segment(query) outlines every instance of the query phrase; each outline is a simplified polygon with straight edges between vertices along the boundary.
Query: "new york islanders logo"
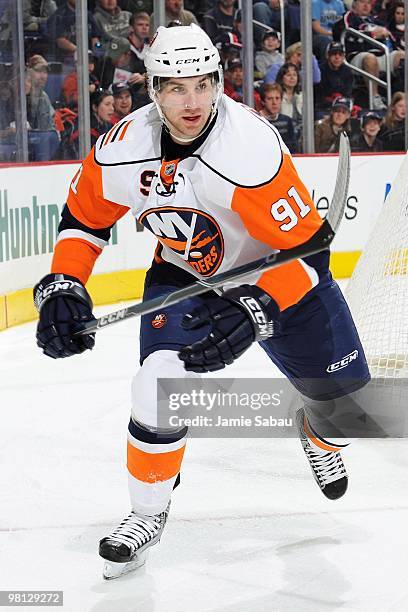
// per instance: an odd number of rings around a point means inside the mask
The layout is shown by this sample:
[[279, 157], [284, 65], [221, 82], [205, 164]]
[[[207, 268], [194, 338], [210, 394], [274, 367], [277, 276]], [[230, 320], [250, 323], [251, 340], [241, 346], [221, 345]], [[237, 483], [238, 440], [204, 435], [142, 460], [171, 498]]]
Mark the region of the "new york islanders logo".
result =
[[143, 213], [139, 220], [147, 229], [157, 236], [160, 241], [176, 253], [201, 275], [205, 277], [211, 276], [219, 267], [222, 261], [224, 253], [224, 240], [219, 226], [213, 217], [201, 211], [189, 208], [161, 207], [157, 209], [151, 209]]
[[167, 318], [165, 314], [161, 313], [162, 314], [158, 314], [152, 319], [151, 324], [153, 328], [158, 329], [162, 328], [167, 322]]

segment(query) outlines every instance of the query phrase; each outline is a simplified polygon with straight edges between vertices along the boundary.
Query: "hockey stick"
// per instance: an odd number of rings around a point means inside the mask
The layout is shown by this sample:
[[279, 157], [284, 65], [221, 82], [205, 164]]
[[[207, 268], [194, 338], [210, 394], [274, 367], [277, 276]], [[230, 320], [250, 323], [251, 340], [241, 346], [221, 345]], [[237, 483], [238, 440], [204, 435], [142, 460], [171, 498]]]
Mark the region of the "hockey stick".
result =
[[325, 220], [317, 232], [306, 242], [293, 248], [275, 253], [216, 275], [206, 280], [200, 279], [190, 285], [177, 290], [166, 296], [162, 296], [118, 310], [93, 321], [86, 322], [83, 329], [77, 334], [81, 335], [92, 333], [133, 316], [140, 316], [177, 303], [183, 300], [221, 287], [227, 282], [232, 281], [236, 282], [252, 273], [264, 271], [281, 265], [296, 259], [312, 255], [328, 248], [333, 239], [342, 219], [347, 198], [350, 172], [350, 147], [347, 135], [342, 133], [340, 139], [339, 159], [334, 194]]

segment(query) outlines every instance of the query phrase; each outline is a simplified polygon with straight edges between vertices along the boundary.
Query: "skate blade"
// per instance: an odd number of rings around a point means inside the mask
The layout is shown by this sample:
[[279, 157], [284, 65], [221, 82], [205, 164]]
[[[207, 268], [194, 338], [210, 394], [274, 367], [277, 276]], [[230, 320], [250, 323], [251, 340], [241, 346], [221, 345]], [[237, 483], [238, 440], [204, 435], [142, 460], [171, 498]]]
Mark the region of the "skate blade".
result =
[[103, 569], [103, 578], [107, 580], [115, 579], [127, 574], [145, 565], [148, 553], [147, 550], [139, 554], [137, 558], [129, 562], [125, 563], [120, 563], [109, 561], [105, 561]]

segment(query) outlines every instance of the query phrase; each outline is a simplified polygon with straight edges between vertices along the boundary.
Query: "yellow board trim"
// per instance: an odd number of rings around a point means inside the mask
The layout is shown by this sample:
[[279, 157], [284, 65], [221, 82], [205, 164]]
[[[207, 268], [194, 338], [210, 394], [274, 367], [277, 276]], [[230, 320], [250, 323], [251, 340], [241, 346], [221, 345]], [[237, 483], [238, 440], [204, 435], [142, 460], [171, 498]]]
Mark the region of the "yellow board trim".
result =
[[[126, 300], [142, 298], [145, 274], [146, 270], [125, 270], [117, 272], [108, 273], [92, 276], [87, 283], [87, 288], [91, 295], [94, 305], [101, 305]], [[37, 313], [33, 305], [32, 294], [32, 289], [23, 289], [0, 297], [0, 330], [37, 319]], [[334, 278], [346, 278], [350, 277], [362, 251], [353, 252], [331, 252], [330, 267]]]
[[330, 257], [330, 269], [335, 279], [346, 278], [350, 278], [357, 263], [361, 255], [361, 251], [354, 251], [352, 252], [331, 252]]
[[[92, 298], [94, 305], [98, 305], [133, 299], [137, 299], [142, 297], [146, 270], [125, 270], [123, 271], [108, 273], [92, 276], [87, 283], [87, 288]], [[38, 315], [33, 303], [33, 293], [31, 288], [21, 290], [0, 296], [0, 330], [30, 321], [35, 320]]]

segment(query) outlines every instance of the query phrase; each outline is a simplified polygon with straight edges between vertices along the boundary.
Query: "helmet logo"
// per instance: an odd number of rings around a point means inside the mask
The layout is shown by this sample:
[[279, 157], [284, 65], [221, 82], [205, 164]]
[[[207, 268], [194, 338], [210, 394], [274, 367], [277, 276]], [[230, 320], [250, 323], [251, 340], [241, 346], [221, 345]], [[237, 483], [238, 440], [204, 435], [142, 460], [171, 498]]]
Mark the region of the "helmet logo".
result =
[[185, 59], [182, 59], [176, 60], [175, 64], [185, 64], [198, 63], [200, 62], [200, 58], [189, 58]]

